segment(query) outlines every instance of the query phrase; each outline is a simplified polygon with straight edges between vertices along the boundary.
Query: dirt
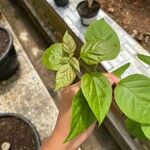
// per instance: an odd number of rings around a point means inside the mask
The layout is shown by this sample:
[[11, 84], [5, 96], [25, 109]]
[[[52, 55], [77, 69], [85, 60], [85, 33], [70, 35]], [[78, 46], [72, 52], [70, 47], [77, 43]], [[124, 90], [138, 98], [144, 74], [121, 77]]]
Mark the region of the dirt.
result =
[[4, 118], [0, 118], [0, 150], [1, 150], [1, 147], [4, 142], [8, 142], [10, 145], [10, 149], [8, 150], [37, 150], [35, 144], [35, 139], [34, 134], [30, 127], [29, 127], [27, 123], [26, 123], [22, 120], [18, 118], [12, 117], [6, 117]]
[[84, 1], [82, 2], [78, 5], [77, 9], [80, 15], [85, 18], [90, 18], [95, 16], [95, 14], [96, 16], [100, 7], [99, 2], [98, 4], [95, 0], [93, 3], [90, 9], [88, 6], [88, 5], [87, 1]]
[[7, 32], [3, 30], [0, 29], [0, 56], [3, 55], [3, 54], [7, 48], [9, 43], [9, 37]]
[[102, 9], [106, 12], [122, 27], [135, 39], [147, 50], [150, 52], [150, 0], [106, 0], [97, 0], [100, 2], [101, 6]]

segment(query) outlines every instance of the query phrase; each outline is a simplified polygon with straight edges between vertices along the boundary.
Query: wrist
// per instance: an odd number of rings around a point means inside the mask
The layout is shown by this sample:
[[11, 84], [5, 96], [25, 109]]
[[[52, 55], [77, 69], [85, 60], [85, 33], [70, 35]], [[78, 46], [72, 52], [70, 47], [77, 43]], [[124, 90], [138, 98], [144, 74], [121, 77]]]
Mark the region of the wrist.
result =
[[66, 143], [64, 143], [64, 141], [66, 137], [65, 138], [64, 133], [58, 130], [54, 130], [53, 133], [49, 138], [46, 143], [43, 144], [41, 150], [48, 150], [52, 149], [59, 150], [74, 150], [78, 149], [73, 146], [74, 145], [73, 142], [70, 141]]
[[51, 137], [52, 142], [51, 140], [51, 142], [57, 143], [60, 148], [60, 150], [75, 150], [78, 148], [76, 147], [75, 146], [74, 141], [69, 141], [66, 143], [64, 143], [65, 139], [66, 139], [67, 135], [64, 131], [63, 133], [63, 130], [59, 129], [55, 129], [57, 130], [54, 130], [53, 135]]

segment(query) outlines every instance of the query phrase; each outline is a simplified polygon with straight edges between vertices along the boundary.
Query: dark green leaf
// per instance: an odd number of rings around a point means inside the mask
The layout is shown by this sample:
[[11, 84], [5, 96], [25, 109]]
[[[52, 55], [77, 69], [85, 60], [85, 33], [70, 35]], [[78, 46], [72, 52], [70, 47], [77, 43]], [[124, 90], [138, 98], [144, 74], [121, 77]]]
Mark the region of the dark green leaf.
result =
[[149, 65], [150, 65], [150, 56], [139, 54], [137, 54], [138, 58], [145, 63]]
[[69, 35], [68, 31], [66, 31], [65, 36], [64, 34], [62, 45], [63, 43], [63, 50], [72, 56], [74, 51], [76, 50], [76, 44], [73, 38]]
[[75, 96], [73, 100], [72, 107], [72, 117], [70, 133], [69, 134], [65, 141], [66, 142], [73, 139], [74, 138], [91, 126], [95, 121], [96, 123], [96, 118], [90, 108], [84, 96], [83, 95], [82, 90], [79, 90], [77, 94]]
[[115, 90], [115, 99], [119, 107], [127, 117], [143, 124], [149, 124], [150, 122], [150, 112], [149, 114], [150, 108], [150, 78], [147, 77], [143, 75], [138, 74], [134, 74], [127, 77], [122, 80], [121, 81], [117, 86]]
[[138, 138], [139, 139], [143, 139], [143, 140], [147, 139], [143, 132], [141, 128], [141, 124], [130, 119], [126, 119], [126, 128], [127, 128], [129, 133], [133, 135], [133, 136]]
[[42, 64], [48, 69], [54, 70], [56, 71], [60, 68], [61, 64], [61, 60], [64, 55], [62, 48], [62, 44], [54, 44], [47, 49], [46, 50], [43, 55], [42, 58]]
[[150, 124], [142, 124], [141, 126], [142, 130], [147, 138], [150, 140]]
[[70, 63], [73, 68], [79, 72], [80, 72], [80, 68], [79, 61], [74, 57], [70, 59]]
[[118, 77], [122, 77], [120, 76], [129, 68], [130, 64], [131, 63], [128, 63], [118, 68], [112, 72], [112, 73]]
[[81, 87], [84, 95], [91, 109], [95, 115], [100, 125], [102, 123], [109, 110], [112, 99], [112, 89], [110, 84], [106, 77], [98, 72], [90, 72], [92, 73], [87, 73], [82, 77], [81, 82]]
[[76, 76], [74, 69], [68, 64], [64, 64], [66, 65], [61, 66], [58, 71], [56, 75], [56, 89], [54, 90], [57, 90], [65, 86], [67, 86], [71, 84], [74, 80]]

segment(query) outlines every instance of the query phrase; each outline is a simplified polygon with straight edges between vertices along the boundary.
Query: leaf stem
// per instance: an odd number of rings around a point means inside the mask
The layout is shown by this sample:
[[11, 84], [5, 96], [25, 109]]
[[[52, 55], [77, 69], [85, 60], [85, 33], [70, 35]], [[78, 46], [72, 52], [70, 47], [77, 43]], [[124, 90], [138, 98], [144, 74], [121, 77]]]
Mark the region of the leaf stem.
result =
[[80, 66], [85, 69], [86, 72], [91, 72], [90, 66], [89, 68], [82, 60], [79, 60]]
[[97, 64], [95, 65], [94, 66], [94, 71], [97, 72], [99, 71], [98, 66], [98, 64]]
[[93, 0], [87, 0], [88, 4], [88, 7], [91, 8], [93, 3]]

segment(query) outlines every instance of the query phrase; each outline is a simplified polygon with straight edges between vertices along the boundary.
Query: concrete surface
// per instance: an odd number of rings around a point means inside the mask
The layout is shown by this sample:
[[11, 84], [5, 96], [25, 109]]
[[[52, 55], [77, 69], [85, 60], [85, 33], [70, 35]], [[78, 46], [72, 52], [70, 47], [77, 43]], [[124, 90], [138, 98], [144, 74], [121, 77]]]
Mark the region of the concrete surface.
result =
[[48, 137], [51, 133], [55, 124], [58, 113], [57, 107], [56, 106], [41, 80], [24, 51], [17, 38], [8, 23], [6, 19], [2, 17], [0, 20], [0, 25], [1, 25], [9, 29], [13, 36], [14, 42], [14, 46], [17, 52], [19, 62], [19, 66], [20, 65], [18, 70], [12, 77], [5, 81], [1, 81], [0, 84], [0, 113], [4, 113], [8, 112], [21, 114], [22, 115], [29, 119], [36, 127], [39, 132], [41, 139], [42, 140]]

